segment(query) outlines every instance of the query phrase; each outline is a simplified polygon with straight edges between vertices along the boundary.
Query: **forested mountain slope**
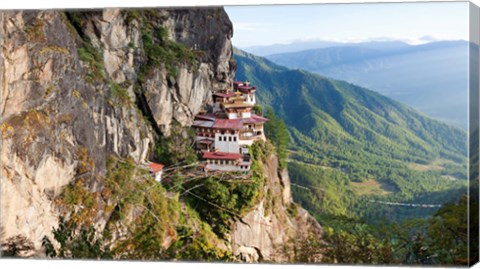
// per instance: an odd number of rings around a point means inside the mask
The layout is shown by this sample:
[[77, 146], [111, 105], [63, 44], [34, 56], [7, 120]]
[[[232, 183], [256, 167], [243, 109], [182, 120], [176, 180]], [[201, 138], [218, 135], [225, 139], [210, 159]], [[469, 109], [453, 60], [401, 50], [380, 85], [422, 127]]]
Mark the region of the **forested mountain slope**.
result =
[[[375, 195], [390, 201], [412, 201], [426, 203], [441, 203], [456, 198], [464, 189], [466, 175], [467, 136], [465, 131], [430, 118], [407, 106], [369, 90], [346, 82], [330, 79], [301, 70], [292, 70], [275, 64], [266, 59], [236, 50], [235, 57], [238, 66], [236, 78], [240, 80], [248, 80], [259, 87], [259, 101], [264, 106], [271, 106], [279, 117], [284, 119], [291, 137], [290, 173], [293, 182], [308, 184], [324, 189], [309, 198], [304, 198], [310, 194], [298, 194], [297, 198], [317, 209], [322, 208], [328, 212], [350, 216], [365, 216], [371, 219], [377, 219], [378, 215], [392, 219], [403, 218], [414, 215], [422, 215], [426, 212], [433, 213], [435, 209], [423, 208], [416, 210], [392, 209], [379, 205], [369, 204], [362, 200], [372, 200]], [[378, 208], [386, 208], [382, 213], [377, 212]], [[318, 203], [311, 203], [313, 198]], [[313, 168], [316, 172], [310, 173]]]

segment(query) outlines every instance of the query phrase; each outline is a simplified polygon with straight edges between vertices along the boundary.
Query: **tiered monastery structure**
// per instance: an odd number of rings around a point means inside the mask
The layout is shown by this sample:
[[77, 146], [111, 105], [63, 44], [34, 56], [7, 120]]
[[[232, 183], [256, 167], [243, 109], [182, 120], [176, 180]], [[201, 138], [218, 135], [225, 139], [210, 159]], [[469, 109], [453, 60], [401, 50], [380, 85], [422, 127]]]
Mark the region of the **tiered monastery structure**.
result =
[[204, 162], [203, 166], [206, 170], [235, 171], [250, 171], [251, 159], [248, 150], [248, 146], [252, 145], [255, 140], [265, 140], [263, 125], [268, 119], [255, 114], [252, 109], [255, 105], [255, 94], [256, 88], [252, 86], [247, 82], [234, 82], [233, 87], [233, 92], [229, 89], [222, 91], [213, 93], [214, 104], [211, 113], [202, 113], [196, 116], [193, 126], [196, 134], [196, 148], [202, 155]]

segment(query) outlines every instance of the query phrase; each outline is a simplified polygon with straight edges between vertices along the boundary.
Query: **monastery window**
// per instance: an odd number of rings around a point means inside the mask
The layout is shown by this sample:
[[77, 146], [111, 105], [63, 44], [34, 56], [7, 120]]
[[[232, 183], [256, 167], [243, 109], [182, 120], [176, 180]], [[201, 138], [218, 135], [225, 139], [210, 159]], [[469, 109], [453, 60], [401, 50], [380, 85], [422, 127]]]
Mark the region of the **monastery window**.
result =
[[236, 142], [237, 141], [237, 137], [235, 137], [237, 136], [233, 137], [233, 141]]
[[230, 143], [232, 141], [232, 137], [230, 135], [229, 140]]

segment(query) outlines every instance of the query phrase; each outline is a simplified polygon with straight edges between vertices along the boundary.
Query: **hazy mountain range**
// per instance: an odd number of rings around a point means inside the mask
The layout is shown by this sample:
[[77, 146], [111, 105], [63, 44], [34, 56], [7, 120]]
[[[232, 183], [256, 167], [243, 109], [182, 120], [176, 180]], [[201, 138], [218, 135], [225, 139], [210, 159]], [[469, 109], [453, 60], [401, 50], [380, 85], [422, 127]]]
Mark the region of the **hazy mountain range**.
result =
[[352, 45], [370, 48], [379, 48], [383, 49], [388, 48], [393, 48], [406, 47], [410, 46], [406, 43], [401, 41], [373, 41], [354, 43], [342, 42], [319, 40], [310, 40], [308, 41], [299, 41], [286, 44], [277, 44], [261, 46], [252, 46], [243, 48], [239, 48], [246, 52], [263, 57], [274, 54], [280, 54], [292, 52], [296, 52], [305, 50], [325, 48], [331, 47], [335, 47], [352, 46]]
[[296, 44], [280, 45], [266, 47], [248, 48], [253, 52], [262, 53], [271, 52], [266, 58], [274, 62], [291, 68], [302, 69], [336, 79], [341, 79], [378, 92], [410, 106], [430, 116], [443, 121], [466, 129], [468, 120], [468, 53], [469, 43], [465, 41], [443, 41], [414, 46], [398, 41], [386, 42], [347, 43], [324, 42], [304, 42]]

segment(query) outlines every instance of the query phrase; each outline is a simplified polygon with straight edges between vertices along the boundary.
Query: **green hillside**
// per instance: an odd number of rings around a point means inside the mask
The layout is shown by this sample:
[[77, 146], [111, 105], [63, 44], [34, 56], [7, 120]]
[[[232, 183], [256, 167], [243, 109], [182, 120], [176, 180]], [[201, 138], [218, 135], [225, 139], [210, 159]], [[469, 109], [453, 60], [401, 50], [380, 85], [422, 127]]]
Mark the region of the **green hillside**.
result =
[[385, 219], [398, 220], [414, 217], [426, 217], [432, 215], [439, 208], [431, 207], [395, 207], [371, 202], [375, 200], [417, 203], [440, 204], [455, 200], [466, 191], [467, 167], [467, 135], [464, 131], [432, 119], [400, 103], [374, 92], [343, 81], [332, 80], [301, 70], [292, 70], [277, 65], [266, 59], [235, 50], [237, 66], [236, 80], [247, 80], [258, 87], [257, 97], [263, 107], [272, 107], [277, 115], [285, 121], [290, 135], [289, 171], [293, 183], [312, 188], [308, 191], [294, 186], [294, 198], [315, 215], [329, 214], [364, 219], [371, 222]]

